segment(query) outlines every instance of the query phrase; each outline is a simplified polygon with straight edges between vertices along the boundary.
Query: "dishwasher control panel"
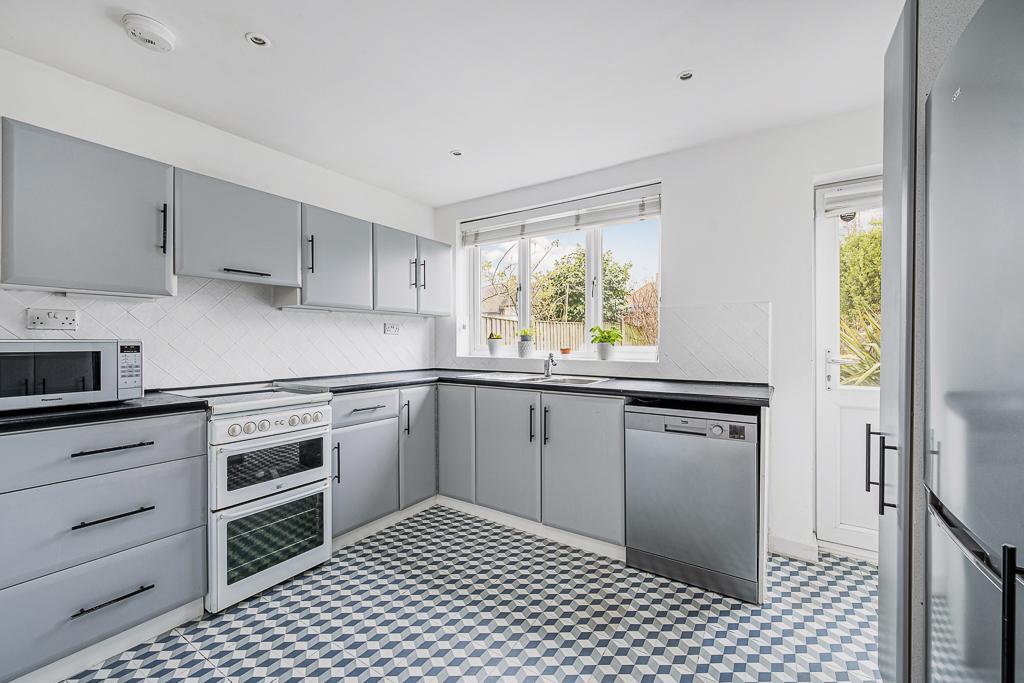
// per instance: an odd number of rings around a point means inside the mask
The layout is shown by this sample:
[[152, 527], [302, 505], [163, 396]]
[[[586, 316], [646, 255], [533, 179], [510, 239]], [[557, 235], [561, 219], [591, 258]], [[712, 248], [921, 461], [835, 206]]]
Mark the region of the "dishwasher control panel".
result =
[[707, 432], [707, 436], [715, 438], [740, 441], [756, 441], [755, 425], [744, 423], [709, 421]]
[[632, 406], [626, 409], [626, 428], [669, 433], [686, 434], [730, 441], [757, 442], [757, 426], [755, 420], [743, 421], [745, 416], [707, 413], [660, 409], [649, 409]]

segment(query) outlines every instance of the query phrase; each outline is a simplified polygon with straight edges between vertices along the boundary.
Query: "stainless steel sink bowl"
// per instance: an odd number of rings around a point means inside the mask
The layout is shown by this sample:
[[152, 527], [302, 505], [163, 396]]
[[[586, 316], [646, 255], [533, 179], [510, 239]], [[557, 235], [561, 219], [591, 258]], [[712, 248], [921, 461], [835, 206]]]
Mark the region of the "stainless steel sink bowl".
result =
[[590, 385], [606, 381], [608, 378], [561, 375], [555, 375], [548, 377], [538, 374], [491, 372], [462, 376], [467, 379], [479, 379], [506, 382], [561, 385], [575, 385], [579, 386]]
[[602, 382], [607, 381], [607, 378], [584, 377], [576, 376], [556, 376], [549, 377], [536, 377], [519, 381], [543, 384], [572, 385], [590, 385]]

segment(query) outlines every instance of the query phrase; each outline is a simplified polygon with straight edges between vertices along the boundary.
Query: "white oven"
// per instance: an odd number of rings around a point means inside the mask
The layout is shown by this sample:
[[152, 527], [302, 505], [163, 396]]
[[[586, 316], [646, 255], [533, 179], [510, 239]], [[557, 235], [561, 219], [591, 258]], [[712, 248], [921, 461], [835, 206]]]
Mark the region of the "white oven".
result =
[[[330, 475], [330, 421], [317, 427], [210, 446], [209, 458], [210, 474], [209, 482], [210, 508], [218, 510], [314, 482], [327, 479]], [[250, 424], [240, 419], [240, 424]]]
[[209, 552], [209, 590], [206, 597], [206, 610], [217, 612], [329, 559], [331, 554], [330, 481], [320, 481], [271, 496], [210, 513], [208, 532]]

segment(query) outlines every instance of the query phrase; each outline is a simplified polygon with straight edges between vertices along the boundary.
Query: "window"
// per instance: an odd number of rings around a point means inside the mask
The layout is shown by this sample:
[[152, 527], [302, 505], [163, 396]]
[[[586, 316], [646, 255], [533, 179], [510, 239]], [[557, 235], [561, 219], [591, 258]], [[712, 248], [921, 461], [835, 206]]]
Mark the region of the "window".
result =
[[501, 336], [501, 346], [508, 347], [502, 355], [514, 356], [519, 331], [528, 328], [532, 331], [535, 351], [539, 356], [569, 348], [574, 356], [586, 357], [592, 354], [590, 328], [617, 329], [622, 337], [618, 357], [633, 360], [656, 359], [659, 335], [660, 293], [660, 184], [643, 187], [531, 210], [464, 222], [461, 228], [471, 267], [471, 323], [467, 325], [472, 353], [486, 353], [486, 340], [493, 335]]

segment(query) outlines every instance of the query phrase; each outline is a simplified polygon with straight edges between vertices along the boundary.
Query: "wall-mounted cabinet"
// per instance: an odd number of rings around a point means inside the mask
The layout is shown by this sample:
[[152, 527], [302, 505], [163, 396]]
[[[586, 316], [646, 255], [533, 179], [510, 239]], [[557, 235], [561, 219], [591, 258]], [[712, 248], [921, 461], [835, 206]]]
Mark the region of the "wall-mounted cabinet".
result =
[[295, 201], [180, 169], [175, 169], [175, 216], [176, 270], [177, 274], [295, 287], [300, 286], [300, 203]]
[[275, 305], [282, 307], [307, 307], [311, 308], [371, 310], [373, 306], [373, 282], [372, 259], [373, 232], [372, 223], [302, 203], [301, 212], [301, 233], [302, 255], [301, 289], [279, 287], [275, 291]]
[[2, 123], [2, 229], [0, 233], [0, 283], [10, 286], [145, 296], [174, 295], [176, 286], [173, 270], [172, 218], [173, 202], [173, 169], [169, 165], [5, 118]]
[[373, 224], [373, 262], [374, 310], [407, 313], [417, 313], [418, 289], [418, 264], [417, 239], [415, 235], [379, 224]]

